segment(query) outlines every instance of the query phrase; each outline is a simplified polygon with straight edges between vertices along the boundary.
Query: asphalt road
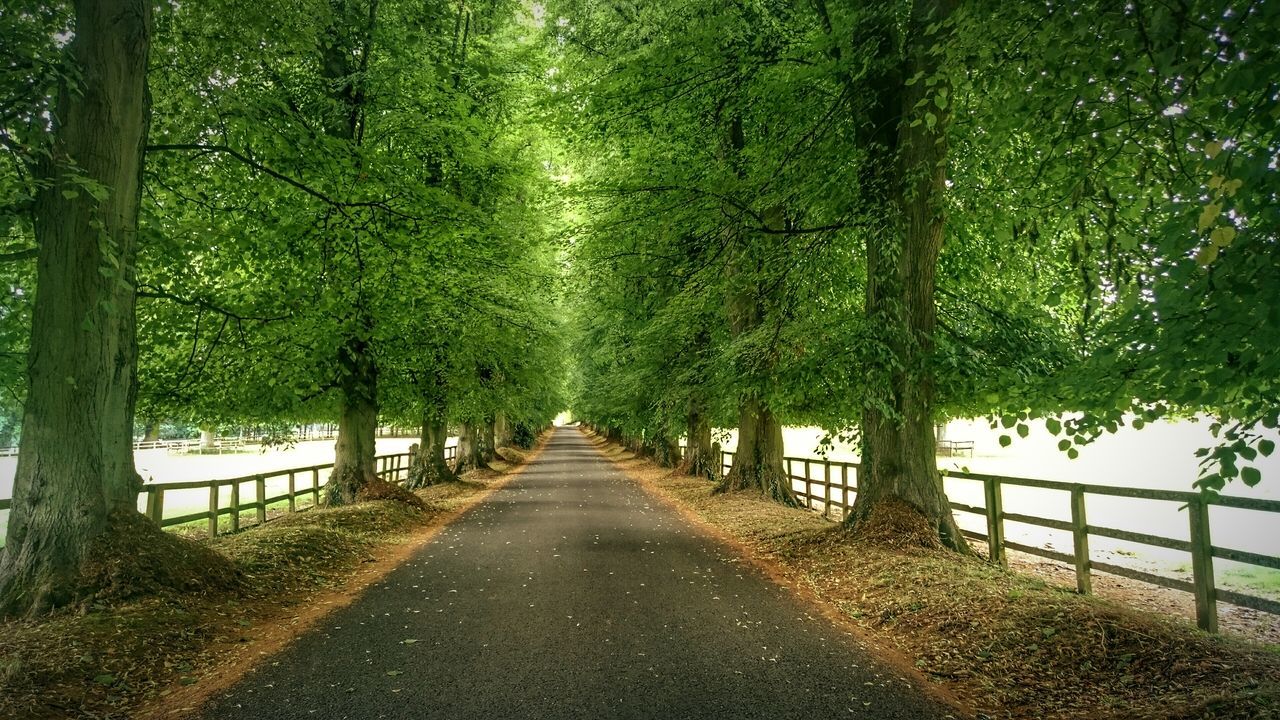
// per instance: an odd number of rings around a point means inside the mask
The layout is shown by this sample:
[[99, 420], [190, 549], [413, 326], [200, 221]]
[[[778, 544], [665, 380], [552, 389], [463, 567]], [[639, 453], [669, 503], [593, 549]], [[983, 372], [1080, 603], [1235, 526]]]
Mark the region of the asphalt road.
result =
[[924, 719], [948, 717], [947, 710], [922, 694], [853, 639], [810, 611], [803, 602], [697, 530], [613, 468], [575, 428], [560, 428], [543, 453], [523, 474], [441, 532], [433, 541], [348, 607], [333, 613], [275, 657], [269, 659], [206, 709], [205, 719], [365, 718], [662, 718], [827, 718]]

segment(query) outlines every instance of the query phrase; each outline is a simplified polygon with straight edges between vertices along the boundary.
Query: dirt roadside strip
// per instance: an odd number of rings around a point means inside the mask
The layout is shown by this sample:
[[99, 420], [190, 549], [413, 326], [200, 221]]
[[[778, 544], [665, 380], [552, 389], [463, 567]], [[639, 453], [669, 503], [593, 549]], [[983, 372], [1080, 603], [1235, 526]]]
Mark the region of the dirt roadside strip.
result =
[[1234, 720], [1280, 718], [1280, 654], [1275, 646], [1206, 635], [1185, 620], [1143, 613], [1108, 600], [1083, 596], [1030, 577], [1003, 571], [977, 559], [921, 548], [887, 548], [860, 543], [816, 515], [744, 494], [711, 496], [707, 483], [660, 467], [596, 436], [591, 442], [633, 480], [707, 531], [736, 546], [762, 568], [796, 587], [836, 625], [851, 628], [868, 643], [898, 653], [981, 718], [1229, 718]]
[[82, 614], [64, 613], [36, 621], [14, 621], [0, 625], [0, 716], [38, 720], [58, 718], [142, 718], [187, 717], [211, 695], [240, 679], [253, 665], [291, 643], [293, 638], [334, 610], [348, 605], [368, 587], [378, 582], [448, 525], [521, 473], [545, 446], [545, 435], [523, 464], [494, 463], [501, 471], [470, 472], [462, 482], [436, 485], [415, 493], [429, 506], [425, 513], [388, 499], [299, 513], [208, 542], [209, 546], [235, 560], [243, 568], [245, 591], [241, 596], [169, 594], [110, 606], [94, 606]]

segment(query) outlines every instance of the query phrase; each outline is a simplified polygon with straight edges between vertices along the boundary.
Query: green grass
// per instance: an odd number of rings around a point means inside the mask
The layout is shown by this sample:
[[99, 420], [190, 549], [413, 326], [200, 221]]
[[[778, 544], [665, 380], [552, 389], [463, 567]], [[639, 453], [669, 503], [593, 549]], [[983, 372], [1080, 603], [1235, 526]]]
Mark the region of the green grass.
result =
[[1230, 569], [1223, 574], [1222, 584], [1246, 589], [1267, 596], [1280, 596], [1280, 570], [1257, 567]]

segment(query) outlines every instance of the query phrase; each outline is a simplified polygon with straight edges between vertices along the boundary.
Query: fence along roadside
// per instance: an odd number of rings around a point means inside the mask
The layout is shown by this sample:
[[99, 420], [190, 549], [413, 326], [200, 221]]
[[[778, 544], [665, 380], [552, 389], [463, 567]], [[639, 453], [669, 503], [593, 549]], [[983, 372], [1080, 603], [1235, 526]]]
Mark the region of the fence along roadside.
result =
[[[1215, 506], [1280, 514], [1280, 501], [1191, 492], [1131, 488], [942, 470], [944, 478], [976, 481], [983, 483], [984, 506], [974, 506], [951, 501], [952, 511], [982, 516], [986, 523], [986, 533], [963, 531], [967, 537], [987, 544], [989, 560], [1007, 567], [1007, 548], [1074, 566], [1078, 593], [1092, 594], [1091, 572], [1095, 570], [1194, 594], [1198, 627], [1209, 632], [1218, 632], [1218, 601], [1280, 615], [1280, 601], [1215, 587], [1213, 563], [1216, 558], [1280, 571], [1280, 557], [1216, 546], [1212, 542], [1209, 508]], [[806, 507], [830, 519], [841, 520], [853, 503], [860, 464], [819, 458], [784, 457], [794, 496]], [[1085, 499], [1090, 495], [1118, 497], [1179, 504], [1188, 510], [1189, 541], [1091, 524], [1087, 520]], [[1096, 536], [1189, 553], [1193, 574], [1191, 582], [1092, 559], [1089, 550], [1089, 538]], [[1065, 521], [1003, 510], [1003, 490], [1007, 486], [1028, 487], [1068, 492], [1071, 521]], [[1005, 538], [1005, 522], [1014, 522], [1067, 532], [1072, 536], [1073, 552], [1069, 554], [1010, 541]], [[735, 452], [721, 451], [721, 474], [730, 470]], [[814, 478], [813, 466], [822, 466], [821, 477]], [[796, 465], [803, 466], [803, 476], [795, 473]], [[795, 483], [803, 483], [803, 490], [796, 490]], [[823, 488], [821, 496], [814, 492], [815, 487]]]
[[[321, 471], [333, 469], [333, 462], [226, 479], [148, 484], [138, 495], [145, 500], [146, 514], [162, 528], [204, 520], [209, 537], [215, 537], [220, 533], [219, 520], [223, 514], [230, 517], [229, 532], [237, 532], [240, 528], [242, 512], [255, 511], [255, 525], [267, 522], [267, 510], [274, 504], [287, 502], [287, 512], [298, 512], [319, 504], [321, 490], [328, 481], [328, 474], [321, 480]], [[165, 497], [169, 492], [208, 488], [208, 509], [173, 517], [165, 517]], [[401, 485], [408, 479], [410, 453], [376, 456], [375, 461], [377, 477]], [[268, 481], [287, 478], [287, 492], [270, 497], [266, 496]], [[252, 501], [242, 502], [241, 487], [252, 484]], [[449, 446], [445, 448], [446, 461], [456, 457], [456, 446]], [[12, 503], [11, 499], [0, 499], [0, 511], [8, 510]], [[221, 501], [222, 488], [229, 488], [229, 502], [225, 504]], [[299, 505], [298, 500], [310, 495], [310, 502], [304, 506]]]

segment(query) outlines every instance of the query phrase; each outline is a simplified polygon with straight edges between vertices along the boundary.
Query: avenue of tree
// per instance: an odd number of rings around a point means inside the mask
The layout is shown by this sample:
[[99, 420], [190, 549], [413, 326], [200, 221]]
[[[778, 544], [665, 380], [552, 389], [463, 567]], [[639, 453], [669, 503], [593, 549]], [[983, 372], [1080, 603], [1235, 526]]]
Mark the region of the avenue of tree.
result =
[[[204, 549], [150, 527], [136, 511], [135, 429], [173, 418], [196, 425], [334, 422], [340, 428], [326, 502], [344, 505], [370, 494], [378, 424], [421, 427], [410, 487], [451, 480], [571, 407], [577, 417], [685, 472], [716, 478], [715, 492], [749, 491], [794, 504], [782, 462], [784, 424], [816, 424], [862, 447], [858, 496], [846, 526], [852, 534], [905, 512], [940, 543], [965, 553], [936, 469], [934, 426], [950, 417], [990, 416], [1014, 437], [1042, 418], [1067, 453], [1118, 427], [1195, 413], [1212, 414], [1221, 443], [1203, 451], [1202, 490], [1261, 479], [1251, 461], [1275, 449], [1257, 430], [1280, 421], [1280, 197], [1280, 54], [1271, 28], [1280, 26], [1280, 4], [1251, 0], [1016, 3], [950, 0], [545, 0], [64, 0], [20, 0], [0, 15], [0, 344], [0, 437], [20, 435], [12, 510], [0, 562], [0, 616], [37, 614], [90, 597], [81, 568], [114, 532], [147, 532], [187, 553]], [[711, 452], [714, 428], [738, 428], [735, 466], [721, 479]], [[445, 463], [444, 440], [459, 433], [458, 463]]]

